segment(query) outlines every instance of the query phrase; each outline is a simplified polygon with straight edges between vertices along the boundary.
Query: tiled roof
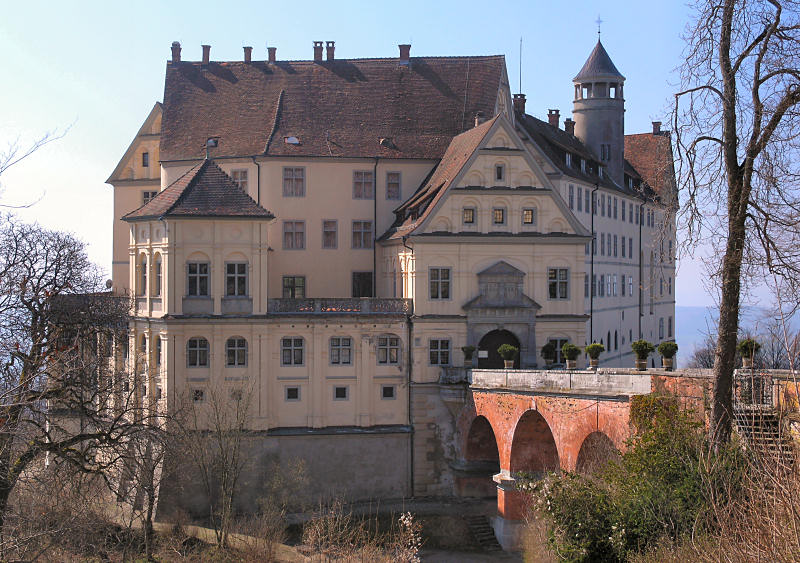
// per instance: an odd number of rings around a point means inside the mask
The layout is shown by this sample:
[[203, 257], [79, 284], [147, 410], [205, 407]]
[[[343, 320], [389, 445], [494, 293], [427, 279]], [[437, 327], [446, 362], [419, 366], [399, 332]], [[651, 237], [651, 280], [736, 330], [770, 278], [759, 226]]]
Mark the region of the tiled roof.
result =
[[[219, 137], [219, 147], [212, 149], [212, 157], [257, 155], [409, 158], [440, 159], [453, 137], [472, 127], [477, 112], [488, 118], [493, 116], [505, 65], [504, 56], [478, 56], [474, 57], [414, 57], [406, 67], [394, 59], [357, 59], [316, 62], [306, 61], [269, 63], [213, 62], [206, 67], [194, 62], [167, 62], [161, 146], [161, 160], [202, 159], [208, 137]], [[296, 137], [300, 144], [285, 143], [287, 137]]]
[[165, 217], [231, 217], [272, 219], [273, 215], [258, 204], [247, 194], [211, 160], [205, 160], [195, 166], [141, 207], [122, 218], [127, 221], [158, 219]]
[[[676, 201], [676, 186], [673, 154], [669, 132], [663, 132], [659, 134], [646, 133], [625, 135], [625, 142], [624, 151], [625, 157], [645, 183], [654, 191], [663, 202]], [[626, 173], [631, 174], [627, 168]]]
[[577, 81], [585, 79], [602, 78], [619, 78], [624, 80], [624, 76], [617, 69], [599, 39], [586, 62], [573, 80]]
[[463, 167], [476, 150], [494, 123], [499, 119], [499, 115], [490, 120], [471, 129], [453, 138], [441, 160], [429, 177], [418, 190], [395, 211], [397, 218], [396, 223], [380, 238], [385, 239], [399, 238], [408, 235], [423, 222]]

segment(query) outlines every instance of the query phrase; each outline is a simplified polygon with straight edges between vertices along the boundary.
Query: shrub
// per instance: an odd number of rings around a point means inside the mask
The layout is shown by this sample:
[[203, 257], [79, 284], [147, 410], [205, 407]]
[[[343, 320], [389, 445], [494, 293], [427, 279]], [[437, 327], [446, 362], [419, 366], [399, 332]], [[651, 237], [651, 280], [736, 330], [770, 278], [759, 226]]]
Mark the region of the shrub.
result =
[[657, 349], [661, 356], [668, 359], [673, 358], [678, 350], [678, 346], [676, 342], [672, 341], [667, 341], [660, 344]]
[[551, 360], [555, 358], [556, 352], [555, 345], [551, 342], [547, 342], [541, 349], [541, 353], [543, 358]]
[[514, 360], [519, 350], [518, 348], [512, 345], [508, 344], [502, 344], [497, 350], [499, 355], [505, 360]]
[[467, 361], [471, 360], [476, 349], [476, 347], [471, 345], [469, 345], [461, 347], [462, 352], [464, 353], [465, 359]]
[[585, 352], [593, 359], [597, 359], [601, 353], [605, 351], [604, 345], [599, 343], [592, 343], [585, 347]]
[[747, 338], [740, 341], [737, 345], [737, 349], [742, 356], [748, 358], [753, 358], [758, 351], [760, 350], [761, 346], [758, 342], [751, 338]]
[[577, 359], [581, 352], [580, 348], [574, 344], [570, 343], [565, 343], [562, 347], [562, 354], [567, 360], [573, 361]]
[[631, 344], [632, 349], [639, 360], [646, 360], [651, 353], [654, 352], [655, 348], [651, 342], [642, 339], [636, 341]]

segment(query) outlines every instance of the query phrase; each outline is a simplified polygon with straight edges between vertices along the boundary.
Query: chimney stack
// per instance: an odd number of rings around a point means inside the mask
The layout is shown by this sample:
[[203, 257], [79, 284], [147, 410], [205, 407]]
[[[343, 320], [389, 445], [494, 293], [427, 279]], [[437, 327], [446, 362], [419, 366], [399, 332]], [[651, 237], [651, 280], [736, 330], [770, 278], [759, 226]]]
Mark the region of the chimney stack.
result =
[[314, 59], [312, 59], [316, 62], [321, 62], [322, 58], [323, 42], [321, 41], [313, 41]]
[[485, 122], [485, 120], [482, 111], [481, 113], [480, 111], [475, 114], [474, 125], [476, 127]]
[[560, 116], [560, 111], [557, 109], [548, 109], [548, 120], [550, 125], [556, 128], [560, 127], [559, 126]]
[[660, 135], [661, 131], [661, 122], [659, 121], [653, 121], [652, 123], [652, 127], [653, 135]]
[[334, 60], [335, 42], [333, 41], [327, 41], [326, 44], [326, 58], [329, 62]]
[[525, 94], [519, 93], [513, 95], [513, 105], [515, 113], [521, 115], [525, 115], [525, 108], [526, 98]]
[[564, 125], [565, 131], [569, 134], [574, 136], [575, 124], [575, 122], [570, 118], [568, 118], [564, 121]]
[[410, 54], [411, 44], [398, 44], [399, 50], [399, 63], [402, 65], [409, 65], [410, 61]]
[[249, 63], [251, 62], [252, 58], [252, 49], [254, 49], [250, 46], [245, 46], [244, 48], [243, 46], [244, 54], [244, 62]]
[[202, 49], [203, 53], [202, 58], [202, 64], [204, 65], [208, 65], [210, 61], [210, 50], [211, 46], [209, 45], [202, 45]]
[[268, 53], [268, 62], [272, 64], [276, 64], [276, 47], [267, 47]]
[[172, 56], [172, 63], [176, 63], [181, 61], [181, 46], [178, 41], [174, 41], [171, 46]]

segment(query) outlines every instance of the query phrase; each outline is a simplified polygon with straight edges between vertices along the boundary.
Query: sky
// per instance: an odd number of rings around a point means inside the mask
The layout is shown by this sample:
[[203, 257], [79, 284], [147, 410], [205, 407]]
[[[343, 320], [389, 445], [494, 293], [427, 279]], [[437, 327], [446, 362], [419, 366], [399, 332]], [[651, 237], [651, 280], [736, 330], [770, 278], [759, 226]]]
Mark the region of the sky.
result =
[[[92, 2], [6, 2], [0, 22], [0, 48], [5, 70], [0, 96], [0, 152], [13, 142], [23, 146], [48, 132], [66, 132], [63, 138], [49, 144], [0, 177], [0, 205], [31, 205], [15, 213], [46, 226], [71, 231], [88, 243], [89, 256], [111, 274], [112, 187], [104, 184], [156, 101], [162, 100], [164, 72], [172, 41], [181, 42], [183, 60], [200, 60], [202, 44], [211, 44], [211, 60], [242, 60], [242, 46], [253, 46], [253, 60], [266, 60], [266, 46], [276, 46], [278, 60], [312, 59], [312, 40], [336, 41], [336, 58], [397, 57], [399, 43], [412, 43], [411, 56], [504, 54], [513, 91], [520, 91], [520, 37], [522, 41], [521, 90], [527, 97], [527, 112], [545, 120], [548, 108], [559, 108], [564, 119], [571, 114], [572, 82], [597, 41], [597, 20], [600, 16], [603, 44], [626, 79], [626, 133], [649, 132], [653, 120], [668, 122], [669, 102], [678, 82], [676, 69], [681, 63], [683, 47], [681, 36], [691, 14], [681, 1], [577, 0], [567, 3], [548, 0], [491, 3], [464, 1], [345, 2], [340, 0], [293, 2], [141, 2], [132, 3]], [[696, 259], [709, 252], [699, 248], [694, 259], [681, 257], [676, 287], [677, 305], [709, 305], [714, 303], [698, 281], [704, 277]]]

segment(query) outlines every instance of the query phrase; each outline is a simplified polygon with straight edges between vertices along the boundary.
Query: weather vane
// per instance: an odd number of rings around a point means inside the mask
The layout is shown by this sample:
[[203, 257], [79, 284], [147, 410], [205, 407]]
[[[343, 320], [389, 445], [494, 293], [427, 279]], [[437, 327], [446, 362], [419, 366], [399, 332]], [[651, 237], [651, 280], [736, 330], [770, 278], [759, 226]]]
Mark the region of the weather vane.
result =
[[603, 20], [601, 19], [599, 14], [598, 13], [598, 17], [595, 23], [597, 24], [598, 30], [597, 32], [599, 37], [601, 33], [601, 25], [603, 22]]

